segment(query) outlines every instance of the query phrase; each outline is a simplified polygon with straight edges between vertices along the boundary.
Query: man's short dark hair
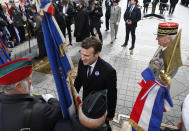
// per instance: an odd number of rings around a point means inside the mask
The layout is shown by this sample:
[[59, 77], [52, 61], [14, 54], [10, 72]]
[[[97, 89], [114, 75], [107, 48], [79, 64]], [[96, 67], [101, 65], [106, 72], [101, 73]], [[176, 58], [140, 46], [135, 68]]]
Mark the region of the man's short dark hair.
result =
[[138, 0], [133, 0], [137, 3], [136, 4], [137, 6]]
[[102, 46], [101, 41], [97, 38], [93, 36], [92, 37], [88, 37], [83, 40], [81, 46], [81, 47], [85, 49], [89, 49], [91, 46], [94, 50], [94, 54], [99, 53], [97, 52], [101, 52]]

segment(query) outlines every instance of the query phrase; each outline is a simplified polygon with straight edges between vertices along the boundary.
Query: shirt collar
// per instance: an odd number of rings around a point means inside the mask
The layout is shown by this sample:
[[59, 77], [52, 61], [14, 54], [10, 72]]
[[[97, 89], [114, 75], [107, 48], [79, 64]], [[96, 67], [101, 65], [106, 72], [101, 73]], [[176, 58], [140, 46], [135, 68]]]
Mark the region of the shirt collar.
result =
[[94, 63], [90, 65], [93, 69], [94, 68], [96, 64], [98, 59], [94, 62]]

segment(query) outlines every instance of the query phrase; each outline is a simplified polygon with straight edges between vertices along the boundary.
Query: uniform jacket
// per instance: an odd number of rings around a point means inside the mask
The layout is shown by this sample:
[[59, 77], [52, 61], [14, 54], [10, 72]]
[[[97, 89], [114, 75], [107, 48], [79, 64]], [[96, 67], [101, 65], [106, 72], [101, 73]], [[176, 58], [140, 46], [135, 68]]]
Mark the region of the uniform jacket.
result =
[[5, 95], [1, 93], [0, 96], [0, 131], [20, 131], [20, 129], [24, 127], [24, 122], [26, 119], [25, 115], [29, 115], [25, 112], [29, 105], [30, 105], [36, 100], [37, 102], [33, 105], [32, 112], [30, 120], [30, 125], [31, 131], [52, 131], [54, 127], [57, 120], [62, 117], [61, 112], [61, 110], [59, 104], [59, 103], [56, 99], [52, 99], [52, 97], [47, 103], [43, 100], [38, 99], [40, 98], [36, 98], [27, 94], [11, 95]]
[[112, 6], [111, 9], [110, 23], [114, 23], [115, 25], [115, 23], [120, 22], [121, 12], [121, 8], [118, 6], [114, 7], [116, 6]]
[[130, 11], [129, 13], [131, 6], [128, 8], [127, 8], [124, 14], [124, 19], [125, 21], [129, 19], [133, 22], [132, 23], [131, 25], [125, 24], [128, 26], [129, 26], [137, 27], [137, 23], [140, 19], [141, 21], [141, 13], [140, 9], [136, 6], [134, 7], [131, 13], [131, 14], [130, 16]]
[[96, 91], [101, 90], [107, 89], [108, 90], [107, 95], [108, 114], [108, 116], [106, 117], [113, 118], [114, 116], [116, 106], [117, 98], [117, 87], [116, 89], [117, 83], [116, 70], [109, 64], [103, 60], [99, 57], [92, 73], [90, 77], [88, 79], [87, 76], [87, 66], [83, 65], [83, 63], [81, 60], [79, 61], [78, 70], [78, 74], [75, 81], [74, 85], [78, 93], [80, 90], [81, 86], [83, 86], [83, 101], [89, 93], [94, 90]]
[[85, 39], [85, 38], [90, 36], [90, 32], [89, 21], [89, 14], [88, 10], [84, 7], [83, 7], [80, 9], [79, 10], [75, 18], [75, 29], [76, 41], [79, 42]]

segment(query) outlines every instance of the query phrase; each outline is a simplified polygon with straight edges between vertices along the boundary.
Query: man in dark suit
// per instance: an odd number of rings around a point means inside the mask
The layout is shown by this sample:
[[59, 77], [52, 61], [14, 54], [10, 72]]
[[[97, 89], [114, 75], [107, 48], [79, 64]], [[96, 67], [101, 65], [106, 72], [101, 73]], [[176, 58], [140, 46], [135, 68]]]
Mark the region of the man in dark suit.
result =
[[112, 0], [106, 0], [105, 3], [106, 8], [105, 19], [106, 27], [106, 31], [110, 30], [109, 29], [109, 21], [110, 17], [111, 7], [113, 3], [112, 4]]
[[131, 0], [131, 6], [128, 8], [126, 10], [124, 14], [124, 18], [126, 25], [126, 35], [125, 42], [122, 46], [122, 47], [126, 47], [128, 43], [129, 37], [130, 32], [131, 32], [132, 38], [132, 45], [129, 49], [129, 50], [133, 50], [135, 45], [135, 38], [136, 40], [135, 31], [137, 26], [137, 22], [141, 19], [141, 13], [140, 9], [136, 6], [137, 0]]
[[95, 91], [107, 89], [107, 102], [108, 108], [107, 121], [112, 120], [114, 116], [116, 107], [117, 95], [117, 87], [116, 89], [117, 83], [116, 70], [108, 63], [99, 57], [102, 47], [101, 41], [94, 37], [89, 38], [89, 37], [82, 42], [81, 47], [81, 60], [79, 61], [78, 68], [78, 72], [74, 85], [78, 93], [80, 90], [82, 85], [83, 87], [83, 101], [90, 92], [95, 90]]

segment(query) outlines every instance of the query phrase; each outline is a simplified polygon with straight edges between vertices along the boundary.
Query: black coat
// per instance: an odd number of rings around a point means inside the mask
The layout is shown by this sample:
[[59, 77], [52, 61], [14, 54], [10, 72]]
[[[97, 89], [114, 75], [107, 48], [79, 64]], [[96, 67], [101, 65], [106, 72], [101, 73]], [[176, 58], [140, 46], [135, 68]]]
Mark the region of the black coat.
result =
[[89, 21], [89, 14], [88, 10], [84, 7], [82, 7], [77, 13], [76, 17], [75, 18], [75, 30], [76, 42], [79, 42], [85, 39], [85, 38], [90, 36], [90, 32]]
[[35, 97], [26, 94], [12, 95], [8, 95], [0, 94], [0, 131], [19, 131], [21, 130], [19, 129], [24, 127], [24, 123], [26, 120], [26, 115], [28, 116], [25, 111], [34, 101], [34, 100], [37, 101], [33, 106], [32, 110], [31, 119], [29, 120], [31, 131], [52, 131], [54, 127], [57, 120], [61, 118], [61, 110], [59, 104], [59, 103], [56, 99], [52, 99], [52, 97], [47, 103], [43, 100]]
[[113, 3], [112, 4], [112, 0], [110, 0], [110, 4], [109, 6], [108, 0], [106, 0], [105, 3], [106, 11], [105, 15], [106, 17], [110, 17], [111, 7]]
[[73, 24], [73, 18], [74, 14], [73, 5], [69, 3], [68, 5], [67, 14], [68, 16], [65, 17], [66, 21], [66, 24], [69, 25]]
[[87, 76], [87, 65], [86, 67], [80, 59], [78, 67], [78, 72], [74, 85], [78, 93], [80, 90], [81, 86], [83, 86], [83, 101], [89, 93], [94, 90], [99, 91], [97, 90], [101, 90], [108, 89], [107, 97], [108, 113], [107, 117], [112, 118], [114, 117], [115, 110], [116, 106], [117, 98], [117, 87], [116, 89], [117, 83], [116, 70], [109, 64], [103, 60], [99, 57], [92, 73], [90, 77], [88, 79]]
[[170, 4], [172, 5], [176, 5], [178, 2], [178, 0], [170, 0]]
[[[99, 6], [97, 7], [92, 11], [90, 11], [90, 26], [99, 27], [101, 27], [101, 18], [103, 15], [102, 8]], [[95, 12], [97, 9], [98, 12], [97, 13]]]
[[137, 23], [140, 19], [141, 21], [141, 10], [136, 6], [134, 7], [131, 14], [131, 17], [129, 12], [131, 7], [131, 6], [128, 8], [127, 8], [124, 14], [124, 19], [125, 21], [130, 20], [132, 21], [132, 24], [131, 25], [125, 24], [128, 26], [130, 26], [137, 27]]
[[10, 11], [13, 18], [14, 25], [17, 27], [23, 26], [24, 25], [23, 16], [20, 10], [18, 9], [20, 8], [16, 8], [18, 7], [13, 8], [11, 6]]

